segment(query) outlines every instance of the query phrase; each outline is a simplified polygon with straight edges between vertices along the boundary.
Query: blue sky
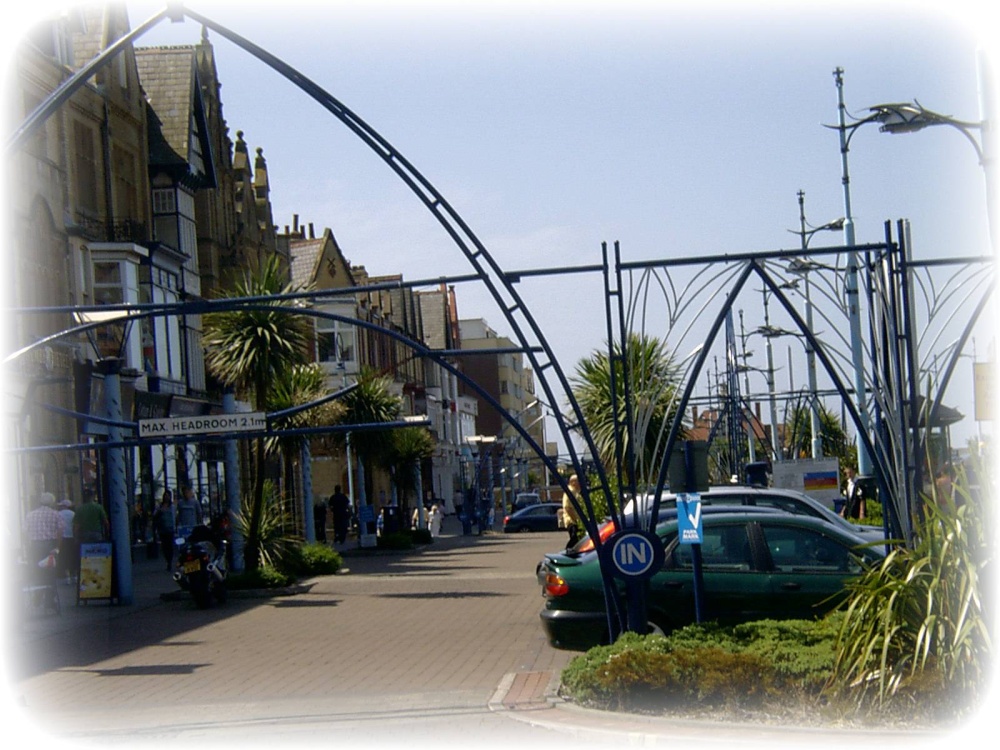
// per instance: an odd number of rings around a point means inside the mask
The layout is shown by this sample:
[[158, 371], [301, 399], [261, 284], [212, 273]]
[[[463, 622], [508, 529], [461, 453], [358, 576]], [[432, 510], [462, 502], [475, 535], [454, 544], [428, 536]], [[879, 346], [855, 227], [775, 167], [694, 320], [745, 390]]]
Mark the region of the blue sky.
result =
[[[506, 270], [600, 263], [600, 243], [620, 241], [625, 260], [740, 253], [797, 247], [798, 190], [805, 190], [807, 219], [815, 226], [844, 215], [838, 134], [821, 126], [837, 122], [833, 68], [843, 66], [848, 110], [860, 117], [871, 104], [917, 99], [930, 109], [966, 120], [979, 120], [975, 49], [995, 41], [980, 34], [996, 20], [978, 14], [979, 2], [820, 2], [816, 3], [446, 2], [238, 3], [217, 1], [186, 4], [282, 58], [332, 94], [382, 134], [439, 189]], [[347, 257], [376, 274], [403, 273], [409, 280], [469, 271], [443, 230], [384, 164], [325, 111], [258, 61], [223, 39], [210, 36], [216, 48], [225, 117], [268, 159], [276, 224], [291, 224], [293, 216], [333, 230]], [[880, 241], [884, 220], [911, 219], [917, 257], [969, 256], [989, 253], [983, 173], [969, 144], [949, 127], [893, 137], [867, 126], [858, 132], [851, 145], [852, 200], [859, 242]], [[566, 370], [603, 343], [605, 328], [599, 275], [525, 281], [520, 288]], [[486, 294], [465, 284], [458, 291], [461, 317], [484, 317], [503, 335], [510, 331]], [[196, 43], [199, 25], [162, 23], [139, 44]], [[972, 415], [970, 363], [962, 363], [946, 402]], [[147, 19], [162, 2], [128, 2], [133, 26]], [[976, 333], [979, 359], [992, 351], [992, 319]], [[761, 322], [759, 296], [744, 302], [749, 327]], [[952, 431], [957, 443], [977, 431], [971, 418]], [[774, 357], [783, 366], [786, 345], [779, 345]], [[840, 244], [838, 234], [812, 245]]]

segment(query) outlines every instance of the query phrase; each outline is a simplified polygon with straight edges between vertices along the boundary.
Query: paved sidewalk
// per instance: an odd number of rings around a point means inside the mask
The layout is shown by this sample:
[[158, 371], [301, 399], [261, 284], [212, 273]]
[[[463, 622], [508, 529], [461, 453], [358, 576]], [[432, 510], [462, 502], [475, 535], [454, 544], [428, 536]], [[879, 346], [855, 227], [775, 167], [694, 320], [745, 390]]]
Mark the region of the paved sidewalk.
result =
[[[532, 599], [511, 612], [509, 628], [517, 628], [520, 635], [510, 640], [517, 653], [493, 649], [465, 651], [460, 661], [437, 660], [435, 677], [417, 650], [429, 644], [417, 632], [412, 643], [376, 656], [387, 664], [366, 663], [369, 675], [342, 656], [336, 683], [340, 702], [333, 711], [326, 696], [331, 684], [326, 665], [318, 672], [314, 689], [302, 684], [302, 676], [319, 656], [306, 647], [282, 653], [279, 661], [244, 672], [232, 657], [201, 650], [202, 631], [159, 633], [168, 612], [189, 612], [191, 623], [209, 622], [222, 643], [242, 640], [236, 653], [263, 652], [269, 631], [283, 621], [277, 613], [297, 608], [303, 632], [326, 626], [310, 619], [335, 612], [334, 626], [365, 639], [362, 622], [369, 622], [368, 631], [384, 625], [376, 614], [393, 612], [405, 600], [415, 619], [420, 608], [461, 612], [469, 627], [456, 631], [470, 638], [478, 626], [475, 617], [496, 618], [497, 607], [508, 608], [516, 600], [493, 592], [506, 590], [515, 575], [523, 580], [523, 558], [516, 570], [491, 567], [500, 551], [534, 540], [461, 535], [456, 519], [448, 517], [442, 535], [429, 547], [403, 553], [359, 549], [355, 540], [342, 548], [348, 575], [306, 582], [304, 594], [279, 598], [271, 605], [251, 611], [238, 601], [202, 616], [162, 597], [178, 590], [161, 560], [149, 560], [141, 549], [133, 569], [134, 597], [131, 605], [115, 605], [104, 602], [75, 605], [72, 588], [61, 583], [62, 613], [25, 620], [12, 646], [50, 645], [49, 637], [78, 630], [93, 634], [99, 623], [132, 615], [128, 626], [147, 629], [144, 656], [136, 663], [120, 657], [115, 643], [87, 670], [102, 675], [101, 685], [126, 680], [138, 687], [153, 679], [161, 692], [176, 684], [180, 696], [189, 676], [178, 666], [187, 665], [236, 696], [240, 682], [252, 683], [260, 671], [271, 674], [274, 680], [290, 680], [299, 697], [286, 706], [271, 699], [264, 710], [247, 695], [243, 717], [238, 703], [225, 705], [233, 731], [250, 731], [264, 721], [284, 732], [287, 719], [328, 732], [330, 727], [375, 720], [368, 694], [394, 695], [394, 711], [405, 716], [407, 699], [422, 718], [432, 722], [435, 710], [454, 728], [468, 723], [492, 732], [497, 725], [521, 726], [544, 737], [573, 737], [579, 746], [621, 744], [676, 747], [687, 739], [703, 747], [764, 746], [770, 747], [849, 746], [853, 749], [932, 746], [955, 737], [943, 732], [848, 732], [664, 719], [582, 709], [558, 698], [559, 674], [573, 653], [551, 649], [540, 636]], [[132, 721], [118, 730], [122, 739], [137, 731], [148, 731], [166, 718], [175, 717], [161, 731], [177, 738], [208, 731], [202, 724], [178, 725], [176, 716], [143, 698], [138, 688], [127, 704], [136, 706]], [[48, 682], [55, 696], [79, 695], [80, 666]], [[230, 666], [213, 678], [205, 663], [226, 658]], [[259, 631], [255, 635], [228, 618], [249, 616]], [[90, 709], [84, 700], [77, 717], [79, 737]], [[366, 600], [364, 616], [374, 619], [354, 621], [351, 606], [359, 606]], [[445, 686], [445, 692], [430, 694], [426, 686], [432, 677]], [[94, 737], [108, 737], [107, 728], [95, 717]], [[515, 664], [515, 670], [499, 675], [496, 664]], [[491, 698], [474, 700], [484, 683]], [[171, 658], [182, 648], [192, 653], [185, 659]], [[162, 664], [151, 657], [150, 647], [164, 655]], [[404, 637], [413, 627], [398, 621]], [[270, 692], [280, 696], [283, 688], [277, 683]], [[420, 580], [429, 582], [418, 591], [412, 588]]]

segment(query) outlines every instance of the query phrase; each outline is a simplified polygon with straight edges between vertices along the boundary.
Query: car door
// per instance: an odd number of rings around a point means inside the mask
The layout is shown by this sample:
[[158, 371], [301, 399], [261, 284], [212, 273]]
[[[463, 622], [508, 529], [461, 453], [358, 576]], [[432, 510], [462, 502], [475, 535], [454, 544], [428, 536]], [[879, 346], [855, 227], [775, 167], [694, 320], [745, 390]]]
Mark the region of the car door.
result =
[[789, 523], [778, 517], [769, 517], [758, 522], [757, 527], [761, 533], [770, 558], [771, 596], [767, 597], [771, 611], [768, 616], [779, 618], [812, 618], [831, 610], [845, 595], [845, 581], [861, 572], [861, 567], [851, 548], [840, 540], [811, 527]]
[[558, 506], [548, 504], [534, 505], [524, 511], [523, 520], [525, 525], [533, 531], [554, 531], [558, 530], [558, 515], [557, 517]]
[[[741, 520], [718, 523], [707, 517], [703, 521], [702, 564], [704, 595], [702, 603], [702, 619], [706, 621], [716, 619], [723, 622], [739, 622], [755, 619], [760, 608], [760, 599], [769, 593], [769, 573], [757, 569], [747, 529], [747, 522]], [[656, 621], [657, 613], [665, 624], [677, 626], [695, 622], [692, 546], [678, 543], [675, 533], [666, 546], [666, 558], [663, 568], [651, 579], [648, 603], [651, 617]]]

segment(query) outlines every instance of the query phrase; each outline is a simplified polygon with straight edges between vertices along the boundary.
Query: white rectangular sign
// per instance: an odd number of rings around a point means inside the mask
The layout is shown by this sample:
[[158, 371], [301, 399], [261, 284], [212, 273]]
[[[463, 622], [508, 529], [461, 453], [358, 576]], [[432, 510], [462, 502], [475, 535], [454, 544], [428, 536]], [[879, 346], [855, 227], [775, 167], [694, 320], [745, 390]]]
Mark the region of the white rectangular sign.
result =
[[259, 412], [222, 414], [195, 416], [180, 416], [155, 419], [139, 420], [139, 436], [144, 438], [165, 437], [181, 435], [259, 431], [266, 429], [266, 414]]
[[830, 507], [835, 507], [835, 501], [840, 497], [839, 478], [839, 462], [837, 458], [812, 458], [778, 462], [773, 465], [772, 485], [777, 488], [796, 490], [808, 495]]

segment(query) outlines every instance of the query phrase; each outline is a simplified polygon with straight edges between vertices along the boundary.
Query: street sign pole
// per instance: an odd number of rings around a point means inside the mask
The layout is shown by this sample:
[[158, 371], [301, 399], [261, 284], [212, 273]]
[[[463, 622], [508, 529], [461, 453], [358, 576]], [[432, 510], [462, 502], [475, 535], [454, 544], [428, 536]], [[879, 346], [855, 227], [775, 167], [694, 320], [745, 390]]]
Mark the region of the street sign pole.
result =
[[613, 535], [608, 541], [610, 547], [614, 574], [625, 581], [627, 601], [626, 612], [626, 630], [646, 635], [649, 622], [647, 617], [646, 598], [645, 594], [648, 588], [648, 580], [662, 567], [664, 559], [664, 548], [662, 542], [655, 533], [639, 530], [623, 530]]

